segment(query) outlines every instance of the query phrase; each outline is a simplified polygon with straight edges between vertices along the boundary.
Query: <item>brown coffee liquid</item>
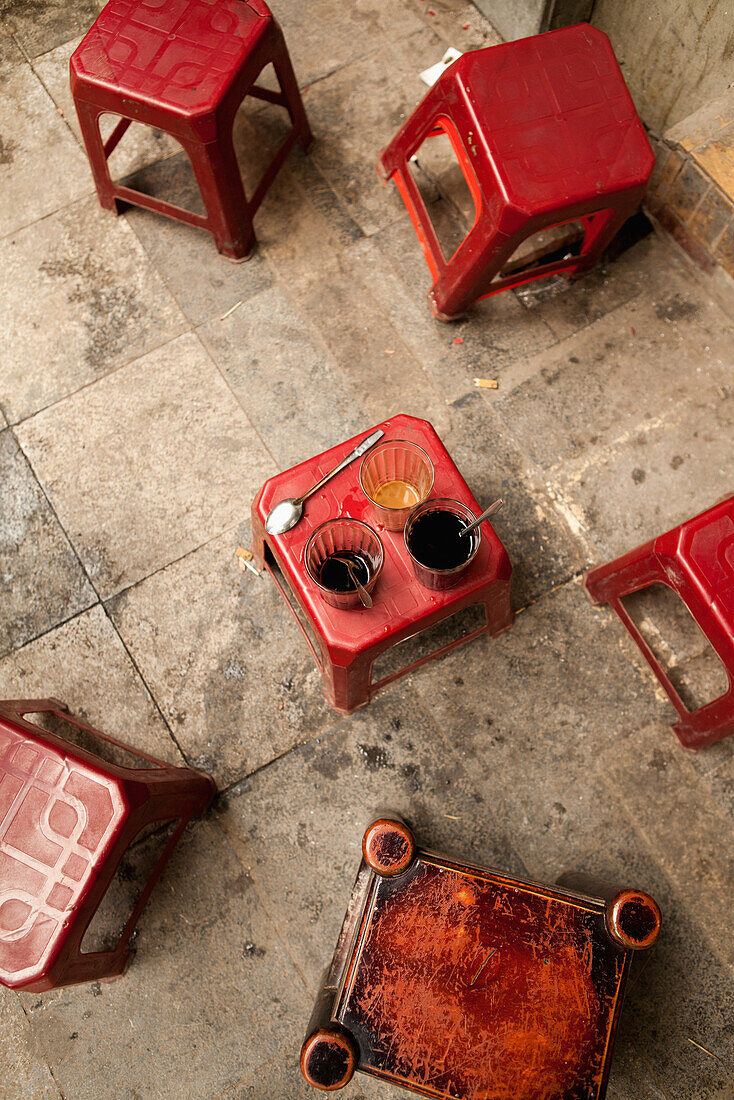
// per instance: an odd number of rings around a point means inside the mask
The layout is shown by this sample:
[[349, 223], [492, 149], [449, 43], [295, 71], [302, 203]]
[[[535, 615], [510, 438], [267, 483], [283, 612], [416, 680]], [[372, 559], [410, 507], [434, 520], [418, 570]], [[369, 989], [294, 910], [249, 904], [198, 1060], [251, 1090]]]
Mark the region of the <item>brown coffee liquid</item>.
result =
[[476, 543], [476, 536], [475, 532], [464, 538], [460, 537], [468, 525], [467, 521], [451, 511], [436, 509], [424, 513], [413, 523], [408, 537], [409, 549], [416, 559], [429, 569], [450, 569], [462, 565], [470, 556]]
[[376, 492], [374, 499], [376, 504], [386, 508], [396, 509], [411, 508], [420, 503], [420, 494], [414, 486], [407, 482], [397, 479], [381, 485]]
[[347, 558], [351, 564], [354, 574], [362, 585], [367, 585], [371, 576], [369, 564], [366, 559], [357, 552], [345, 550], [336, 551], [325, 559], [319, 570], [319, 581], [325, 587], [337, 592], [356, 591], [356, 585], [350, 573], [346, 562]]

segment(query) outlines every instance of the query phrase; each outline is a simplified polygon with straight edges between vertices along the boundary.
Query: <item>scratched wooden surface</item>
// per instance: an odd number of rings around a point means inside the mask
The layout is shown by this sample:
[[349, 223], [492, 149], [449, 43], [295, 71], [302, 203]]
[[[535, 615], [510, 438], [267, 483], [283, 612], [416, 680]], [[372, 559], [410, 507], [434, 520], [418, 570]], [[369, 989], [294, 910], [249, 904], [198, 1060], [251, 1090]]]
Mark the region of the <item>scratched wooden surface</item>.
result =
[[609, 940], [600, 906], [554, 897], [551, 893], [422, 857], [399, 880], [379, 879], [365, 917], [355, 960], [335, 1016], [359, 1041], [361, 1067], [432, 1097], [460, 1097], [464, 1100], [499, 1097], [515, 1100], [592, 1100], [602, 1094], [610, 1060], [609, 1041], [626, 970], [624, 951]]

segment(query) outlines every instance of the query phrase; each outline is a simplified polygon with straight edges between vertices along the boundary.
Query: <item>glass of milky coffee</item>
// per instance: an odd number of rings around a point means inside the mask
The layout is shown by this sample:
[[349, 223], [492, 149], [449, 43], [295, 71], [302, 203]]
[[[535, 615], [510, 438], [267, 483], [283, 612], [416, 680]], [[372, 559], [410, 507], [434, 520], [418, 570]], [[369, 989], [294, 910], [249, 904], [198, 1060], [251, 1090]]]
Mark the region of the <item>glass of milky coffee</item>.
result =
[[396, 531], [402, 530], [408, 517], [414, 508], [429, 496], [434, 482], [434, 468], [431, 460], [422, 448], [407, 440], [384, 440], [375, 446], [365, 455], [360, 468], [359, 479], [361, 488], [371, 503], [374, 520], [388, 530]]

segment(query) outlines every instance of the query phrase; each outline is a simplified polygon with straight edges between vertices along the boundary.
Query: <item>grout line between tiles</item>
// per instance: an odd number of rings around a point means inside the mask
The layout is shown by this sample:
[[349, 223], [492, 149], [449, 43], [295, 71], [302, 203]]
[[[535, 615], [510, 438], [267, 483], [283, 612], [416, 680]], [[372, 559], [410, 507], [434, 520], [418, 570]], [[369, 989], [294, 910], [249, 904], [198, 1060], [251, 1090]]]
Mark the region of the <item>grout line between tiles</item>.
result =
[[139, 354], [111, 368], [104, 373], [73, 390], [57, 398], [26, 416], [16, 420], [9, 420], [8, 426], [12, 428], [21, 427], [38, 416], [57, 406], [126, 368], [150, 354], [156, 352], [193, 331], [190, 326], [181, 331], [150, 347]]
[[69, 536], [36, 472], [30, 459], [23, 449], [20, 442], [13, 432], [14, 437], [49, 508], [74, 555], [81, 571], [86, 578], [93, 591], [102, 610], [129, 659], [138, 676], [152, 700], [154, 706], [171, 738], [187, 764], [188, 760], [176, 738], [155, 696], [149, 687], [138, 666], [113, 621], [107, 609], [101, 599], [97, 587], [85, 568], [77, 549]]
[[249, 414], [239, 401], [226, 376], [208, 347], [202, 339], [197, 329], [193, 329], [192, 332], [203, 350], [207, 358], [223, 381], [228, 391], [245, 418], [251, 429], [259, 441], [265, 452], [271, 459], [277, 471], [281, 471], [281, 466], [258, 429], [253, 422]]
[[256, 878], [245, 865], [239, 855], [236, 845], [232, 843], [226, 831], [212, 814], [212, 822], [222, 837], [228, 849], [249, 880], [255, 893], [258, 904], [262, 912], [272, 929], [274, 935], [301, 982], [307, 998], [313, 997], [314, 993], [309, 984], [295, 957], [291, 954], [287, 938], [282, 935], [275, 918], [269, 911], [265, 905]]

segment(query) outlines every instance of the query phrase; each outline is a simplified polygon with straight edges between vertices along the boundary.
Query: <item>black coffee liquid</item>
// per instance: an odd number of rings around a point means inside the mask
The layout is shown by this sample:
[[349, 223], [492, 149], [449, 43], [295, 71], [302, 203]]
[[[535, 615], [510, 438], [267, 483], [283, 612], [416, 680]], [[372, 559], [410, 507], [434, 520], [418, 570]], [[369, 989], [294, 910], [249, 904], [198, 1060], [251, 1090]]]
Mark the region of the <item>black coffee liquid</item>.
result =
[[364, 557], [354, 551], [340, 550], [327, 557], [321, 566], [319, 572], [319, 579], [321, 584], [332, 591], [341, 592], [356, 591], [356, 586], [351, 576], [346, 561], [350, 562], [354, 574], [362, 585], [367, 585], [370, 579], [370, 569]]
[[474, 533], [464, 538], [460, 537], [469, 523], [453, 512], [436, 509], [424, 513], [416, 520], [411, 528], [408, 541], [410, 550], [417, 560], [430, 569], [449, 569], [457, 567], [467, 561], [474, 547], [476, 537]]

